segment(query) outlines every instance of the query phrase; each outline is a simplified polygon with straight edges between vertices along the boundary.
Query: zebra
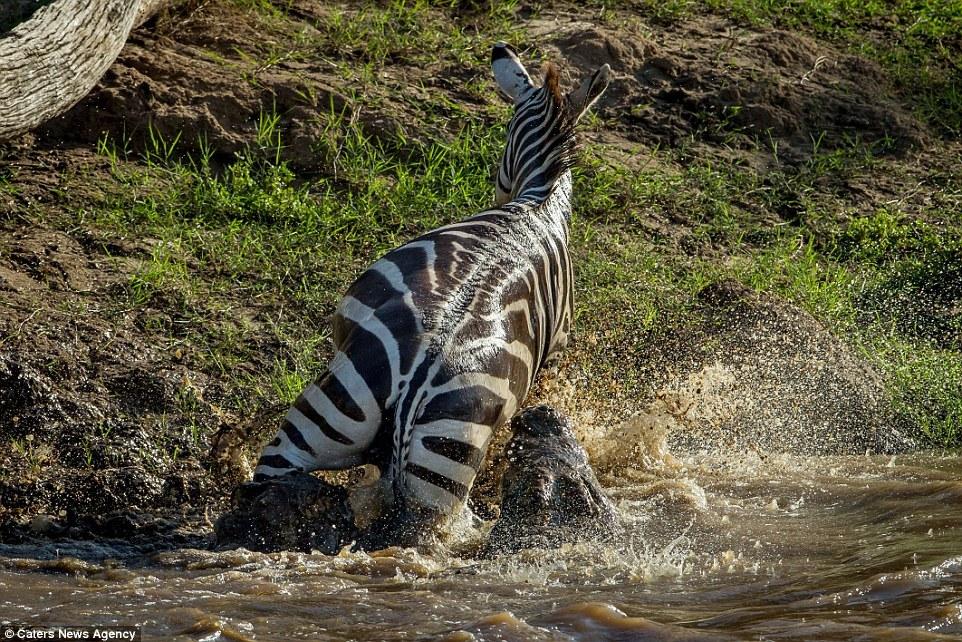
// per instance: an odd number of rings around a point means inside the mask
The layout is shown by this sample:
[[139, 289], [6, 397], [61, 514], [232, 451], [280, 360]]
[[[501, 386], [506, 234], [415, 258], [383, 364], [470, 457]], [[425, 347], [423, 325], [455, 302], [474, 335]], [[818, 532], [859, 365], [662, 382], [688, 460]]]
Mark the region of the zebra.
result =
[[515, 105], [508, 127], [506, 147], [497, 173], [495, 207], [464, 220], [435, 229], [387, 253], [362, 273], [346, 292], [333, 317], [334, 356], [326, 372], [304, 389], [285, 417], [274, 439], [263, 449], [255, 471], [255, 482], [295, 471], [336, 470], [373, 462], [380, 471], [386, 511], [370, 528], [370, 545], [416, 544], [426, 532], [436, 532], [465, 502], [494, 432], [517, 412], [541, 367], [555, 358], [567, 343], [573, 315], [573, 271], [568, 246], [572, 185], [571, 168], [575, 161], [575, 125], [607, 88], [611, 74], [608, 64], [598, 68], [567, 96], [560, 91], [558, 66], [546, 64], [543, 85], [536, 88], [514, 49], [500, 42], [492, 50], [492, 70], [499, 87]]

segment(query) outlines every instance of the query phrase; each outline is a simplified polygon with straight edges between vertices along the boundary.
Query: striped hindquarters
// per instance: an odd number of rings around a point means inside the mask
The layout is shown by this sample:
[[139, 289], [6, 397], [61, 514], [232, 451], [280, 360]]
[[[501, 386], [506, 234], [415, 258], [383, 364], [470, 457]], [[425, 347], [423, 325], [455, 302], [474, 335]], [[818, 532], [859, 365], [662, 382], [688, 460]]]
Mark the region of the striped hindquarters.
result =
[[[327, 373], [304, 391], [289, 412], [276, 438], [264, 451], [256, 472], [259, 477], [277, 476], [293, 470], [338, 469], [372, 461], [386, 467], [397, 496], [446, 515], [467, 498], [494, 430], [509, 419], [521, 404], [542, 363], [563, 344], [570, 321], [571, 267], [566, 245], [567, 233], [564, 224], [532, 218], [528, 212], [518, 208], [488, 211], [474, 218], [442, 228], [392, 252], [373, 265], [350, 287], [335, 316], [335, 341], [339, 350]], [[391, 451], [384, 459], [373, 453]]]
[[[516, 211], [495, 210], [434, 232], [434, 256], [444, 260], [445, 274], [436, 269], [431, 280], [441, 286], [449, 284], [452, 277], [459, 276], [457, 296], [447, 299], [448, 315], [432, 320], [439, 331], [405, 385], [396, 410], [391, 474], [403, 495], [437, 511], [448, 513], [465, 500], [481, 464], [494, 429], [508, 420], [522, 403], [543, 361], [565, 341], [570, 320], [572, 271], [566, 243], [566, 229], [521, 219]], [[516, 244], [504, 243], [506, 228], [523, 240]], [[487, 257], [486, 270], [478, 269], [478, 254]], [[527, 234], [516, 234], [521, 221]], [[461, 263], [473, 264], [475, 268], [462, 270]]]

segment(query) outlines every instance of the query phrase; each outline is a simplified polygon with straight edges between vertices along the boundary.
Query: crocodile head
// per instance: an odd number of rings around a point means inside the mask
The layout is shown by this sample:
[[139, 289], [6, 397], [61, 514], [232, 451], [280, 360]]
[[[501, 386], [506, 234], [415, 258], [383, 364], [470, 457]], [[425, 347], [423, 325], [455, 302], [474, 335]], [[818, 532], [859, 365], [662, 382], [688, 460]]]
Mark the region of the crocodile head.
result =
[[577, 540], [609, 538], [615, 530], [617, 522], [615, 510], [603, 492], [589, 464], [586, 453], [573, 434], [568, 419], [550, 406], [537, 406], [523, 411], [512, 420], [513, 435], [506, 449], [507, 469], [501, 481], [501, 517], [491, 531], [487, 547], [487, 554], [511, 553], [526, 548], [546, 548]]

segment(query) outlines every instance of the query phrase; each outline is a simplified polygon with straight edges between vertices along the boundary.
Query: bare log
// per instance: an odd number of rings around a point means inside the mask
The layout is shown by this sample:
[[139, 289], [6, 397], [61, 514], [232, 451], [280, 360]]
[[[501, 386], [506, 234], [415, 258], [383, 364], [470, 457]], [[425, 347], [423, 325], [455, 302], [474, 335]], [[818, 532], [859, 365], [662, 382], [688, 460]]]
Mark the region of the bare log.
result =
[[90, 91], [119, 54], [131, 30], [174, 0], [59, 0], [38, 10], [31, 18], [0, 37], [0, 140], [10, 139], [26, 132], [70, 108]]

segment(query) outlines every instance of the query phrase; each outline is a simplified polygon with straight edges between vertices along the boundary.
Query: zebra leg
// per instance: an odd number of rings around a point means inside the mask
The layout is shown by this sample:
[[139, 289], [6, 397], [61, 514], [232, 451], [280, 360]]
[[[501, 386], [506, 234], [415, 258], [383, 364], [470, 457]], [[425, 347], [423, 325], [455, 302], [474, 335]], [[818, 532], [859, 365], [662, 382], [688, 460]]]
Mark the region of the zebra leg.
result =
[[381, 421], [380, 407], [364, 380], [355, 370], [351, 361], [339, 353], [326, 373], [304, 390], [290, 409], [274, 439], [263, 449], [253, 476], [255, 481], [276, 477], [295, 471], [332, 470], [347, 468], [364, 463], [363, 456], [374, 439]]
[[359, 541], [359, 547], [369, 550], [394, 545], [416, 545], [424, 542], [425, 537], [435, 532], [449, 518], [460, 510], [467, 498], [485, 454], [492, 432], [488, 425], [452, 419], [439, 420], [414, 425], [401, 469], [392, 472], [394, 501], [392, 509], [373, 523]]
[[417, 424], [413, 428], [409, 449], [398, 481], [407, 504], [413, 504], [422, 509], [448, 516], [459, 510], [467, 498], [485, 454], [492, 432], [490, 426], [484, 424], [450, 419], [441, 419], [429, 423]]

